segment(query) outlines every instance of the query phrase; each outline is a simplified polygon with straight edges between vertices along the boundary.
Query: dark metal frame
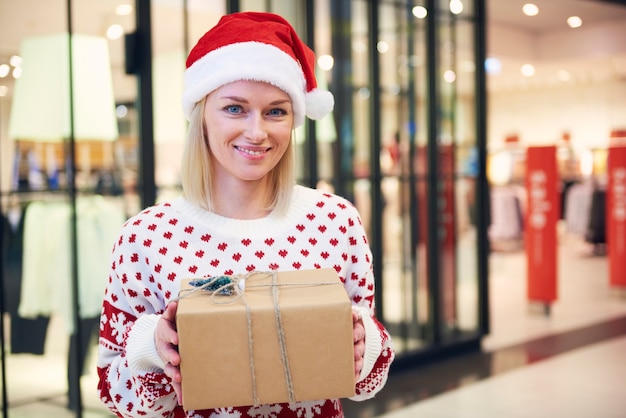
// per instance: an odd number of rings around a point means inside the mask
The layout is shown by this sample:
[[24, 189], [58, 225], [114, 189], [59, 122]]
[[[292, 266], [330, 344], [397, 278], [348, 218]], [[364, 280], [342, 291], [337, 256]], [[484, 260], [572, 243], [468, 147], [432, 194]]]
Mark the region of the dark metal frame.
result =
[[136, 54], [137, 64], [136, 75], [138, 79], [137, 105], [139, 134], [139, 149], [140, 153], [139, 164], [139, 192], [141, 199], [141, 207], [147, 207], [153, 205], [156, 200], [155, 166], [153, 118], [152, 71], [152, 28], [150, 8], [150, 0], [136, 0]]
[[[368, 21], [369, 80], [371, 93], [369, 102], [370, 112], [369, 128], [370, 132], [370, 163], [371, 199], [371, 213], [379, 214], [383, 212], [381, 184], [382, 178], [381, 174], [380, 159], [376, 157], [380, 154], [382, 130], [379, 110], [381, 105], [380, 60], [377, 47], [379, 40], [379, 0], [368, 1]], [[372, 216], [372, 222], [370, 232], [370, 239], [374, 263], [373, 269], [376, 289], [375, 301], [378, 312], [384, 312], [382, 279], [383, 275], [383, 233], [382, 216]]]
[[[71, 283], [72, 293], [71, 298], [73, 315], [74, 335], [76, 341], [81, 341], [79, 286], [78, 275], [78, 256], [77, 213], [76, 208], [77, 194], [75, 178], [76, 169], [76, 147], [74, 131], [75, 121], [74, 115], [73, 72], [73, 50], [72, 46], [73, 26], [72, 0], [67, 0], [68, 49], [68, 71], [70, 132], [67, 144], [67, 150], [69, 154], [69, 158], [67, 170], [67, 190], [70, 201], [71, 216], [70, 220], [71, 264]], [[82, 367], [81, 361], [82, 355], [79, 342], [76, 346], [75, 356], [68, 360], [74, 364], [69, 369], [69, 393], [74, 393], [76, 397], [75, 411], [78, 418], [82, 417], [82, 395], [80, 383]]]
[[475, 82], [477, 87], [475, 103], [476, 113], [476, 128], [478, 156], [477, 201], [477, 225], [478, 265], [478, 301], [479, 327], [482, 335], [487, 335], [490, 331], [490, 316], [489, 285], [488, 281], [489, 273], [489, 267], [488, 262], [490, 247], [487, 231], [490, 221], [490, 208], [489, 187], [486, 173], [487, 151], [487, 107], [486, 72], [484, 64], [487, 54], [487, 23], [486, 0], [475, 0], [475, 37], [476, 41], [475, 62], [482, 65], [476, 65]]

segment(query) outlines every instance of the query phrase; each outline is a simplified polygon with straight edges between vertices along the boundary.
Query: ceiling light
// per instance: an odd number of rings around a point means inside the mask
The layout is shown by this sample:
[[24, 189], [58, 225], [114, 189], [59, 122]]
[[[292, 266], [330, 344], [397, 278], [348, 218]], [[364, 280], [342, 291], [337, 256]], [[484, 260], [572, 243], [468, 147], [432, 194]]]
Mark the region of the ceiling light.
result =
[[498, 74], [501, 72], [502, 68], [502, 64], [500, 60], [498, 58], [490, 57], [485, 60], [485, 69], [488, 74]]
[[327, 71], [332, 69], [334, 65], [334, 60], [332, 56], [330, 55], [321, 55], [318, 59], [317, 61], [320, 68]]
[[539, 9], [538, 8], [535, 4], [531, 3], [527, 3], [523, 5], [522, 9], [523, 13], [527, 16], [535, 16], [539, 13]]
[[412, 12], [415, 17], [419, 19], [424, 19], [427, 15], [427, 10], [425, 7], [421, 6], [416, 6], [412, 8]]
[[529, 64], [524, 64], [520, 69], [521, 72], [523, 76], [528, 77], [530, 77], [534, 75], [535, 73], [535, 69], [533, 65]]
[[443, 77], [445, 81], [449, 83], [453, 83], [456, 79], [456, 76], [455, 72], [451, 70], [447, 70], [446, 72], [445, 70]]
[[5, 77], [9, 74], [10, 70], [10, 69], [9, 65], [5, 64], [0, 64], [0, 78], [4, 78]]
[[567, 19], [567, 23], [570, 27], [571, 28], [577, 28], [581, 26], [582, 26], [582, 20], [580, 17], [576, 16], [572, 16]]
[[108, 39], [112, 40], [119, 39], [124, 33], [123, 27], [121, 25], [117, 24], [112, 24], [114, 25], [109, 26], [106, 32], [106, 35]]
[[9, 60], [10, 65], [14, 67], [17, 67], [22, 65], [22, 59], [20, 56], [16, 55], [12, 55]]
[[452, 14], [458, 15], [462, 13], [463, 9], [463, 4], [461, 0], [451, 0], [449, 4], [449, 7]]

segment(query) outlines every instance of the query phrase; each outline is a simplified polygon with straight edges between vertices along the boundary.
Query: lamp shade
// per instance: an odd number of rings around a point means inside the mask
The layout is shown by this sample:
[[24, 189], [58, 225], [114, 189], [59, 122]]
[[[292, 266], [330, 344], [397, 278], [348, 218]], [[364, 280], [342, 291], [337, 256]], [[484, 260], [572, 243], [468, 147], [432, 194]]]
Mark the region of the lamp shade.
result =
[[[62, 141], [70, 137], [71, 129], [70, 106], [69, 35], [65, 33], [24, 39], [22, 43], [20, 53], [22, 57], [22, 76], [16, 81], [9, 122], [9, 135], [12, 139], [35, 141], [55, 142]], [[103, 38], [85, 35], [72, 34], [72, 75], [74, 126], [74, 140], [91, 140], [114, 141], [118, 136], [118, 131], [107, 41]]]

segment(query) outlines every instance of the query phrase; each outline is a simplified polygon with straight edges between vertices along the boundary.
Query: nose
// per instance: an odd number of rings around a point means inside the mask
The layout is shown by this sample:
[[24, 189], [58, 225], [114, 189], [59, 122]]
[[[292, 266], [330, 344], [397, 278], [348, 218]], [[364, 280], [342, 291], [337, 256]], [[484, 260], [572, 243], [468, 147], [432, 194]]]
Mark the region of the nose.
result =
[[248, 120], [248, 124], [245, 130], [244, 134], [245, 138], [254, 143], [259, 143], [265, 140], [268, 136], [266, 122], [262, 116], [263, 115], [255, 114], [250, 116]]

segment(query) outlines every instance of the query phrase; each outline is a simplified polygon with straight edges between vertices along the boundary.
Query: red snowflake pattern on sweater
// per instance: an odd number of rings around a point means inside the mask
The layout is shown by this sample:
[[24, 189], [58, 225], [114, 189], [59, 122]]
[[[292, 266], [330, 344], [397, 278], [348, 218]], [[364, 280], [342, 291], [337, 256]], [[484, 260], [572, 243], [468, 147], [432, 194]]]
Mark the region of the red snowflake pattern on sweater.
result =
[[271, 215], [261, 220], [235, 220], [222, 217], [193, 205], [181, 198], [146, 209], [126, 222], [113, 249], [110, 277], [103, 305], [100, 327], [100, 347], [98, 359], [99, 393], [103, 402], [120, 417], [155, 416], [200, 417], [343, 417], [341, 403], [334, 399], [286, 404], [264, 405], [200, 411], [184, 411], [177, 403], [174, 391], [158, 360], [138, 357], [137, 352], [127, 351], [129, 344], [137, 351], [148, 353], [155, 347], [152, 338], [155, 322], [169, 301], [178, 295], [180, 280], [184, 278], [241, 274], [255, 270], [288, 271], [331, 267], [336, 270], [353, 304], [368, 312], [375, 331], [368, 330], [368, 340], [381, 342], [374, 347], [369, 342], [365, 359], [370, 359], [371, 371], [356, 384], [354, 400], [364, 400], [372, 397], [384, 386], [394, 354], [389, 334], [374, 315], [374, 283], [371, 251], [357, 210], [346, 199], [296, 185], [292, 203], [287, 213], [280, 217]]

